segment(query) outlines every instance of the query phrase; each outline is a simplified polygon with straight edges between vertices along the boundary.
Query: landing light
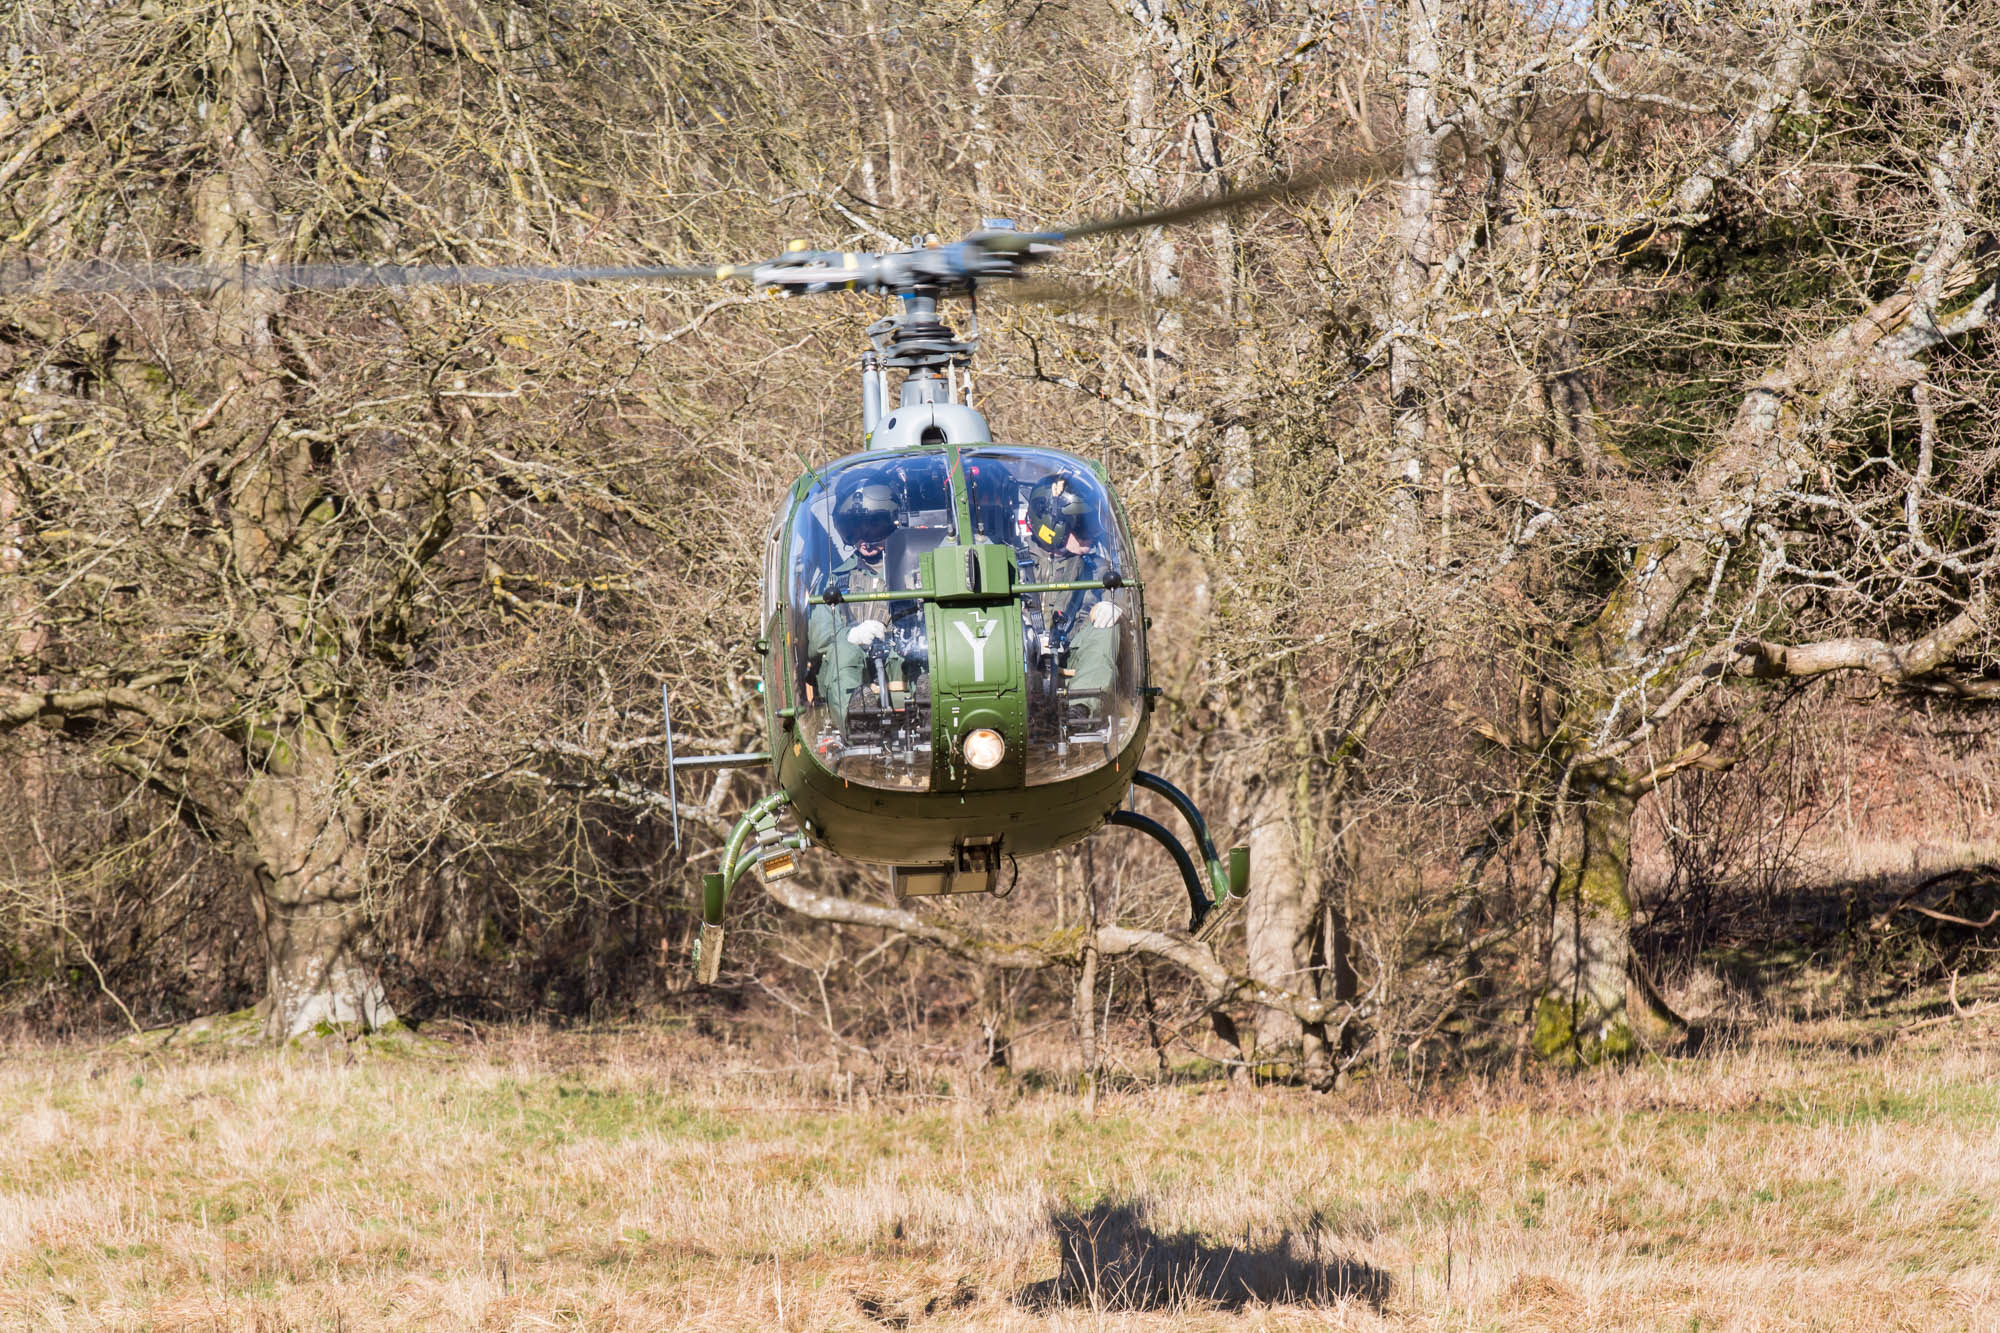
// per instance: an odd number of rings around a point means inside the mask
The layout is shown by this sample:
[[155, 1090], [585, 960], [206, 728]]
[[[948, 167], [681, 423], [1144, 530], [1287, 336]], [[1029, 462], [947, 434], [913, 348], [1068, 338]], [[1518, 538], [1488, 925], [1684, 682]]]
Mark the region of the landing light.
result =
[[1000, 763], [1005, 754], [1005, 741], [998, 732], [989, 728], [979, 728], [968, 733], [964, 740], [963, 748], [966, 761], [974, 768], [982, 770], [992, 769]]

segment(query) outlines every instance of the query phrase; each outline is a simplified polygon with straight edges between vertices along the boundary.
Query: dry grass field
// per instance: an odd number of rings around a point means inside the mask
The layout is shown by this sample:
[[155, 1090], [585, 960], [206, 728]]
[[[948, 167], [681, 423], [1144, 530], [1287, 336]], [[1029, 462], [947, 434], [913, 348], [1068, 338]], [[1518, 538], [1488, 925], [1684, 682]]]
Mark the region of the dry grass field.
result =
[[1775, 1028], [1722, 1054], [1557, 1082], [1425, 1090], [1361, 1086], [1335, 1097], [1202, 1080], [1104, 1093], [1092, 1117], [1074, 1093], [978, 1075], [897, 1091], [821, 1068], [763, 1068], [683, 1036], [523, 1032], [261, 1052], [11, 1047], [0, 1053], [0, 1327], [47, 1329], [828, 1329], [937, 1328], [1762, 1329], [2000, 1329], [2000, 1025], [1977, 1009], [1898, 1039], [1837, 1028]]

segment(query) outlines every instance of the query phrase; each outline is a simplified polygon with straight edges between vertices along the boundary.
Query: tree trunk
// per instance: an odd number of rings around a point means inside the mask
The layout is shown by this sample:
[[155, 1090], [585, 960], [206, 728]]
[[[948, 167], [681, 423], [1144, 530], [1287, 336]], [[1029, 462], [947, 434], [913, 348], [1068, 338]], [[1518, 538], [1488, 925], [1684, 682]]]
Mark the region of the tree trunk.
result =
[[[1139, 206], [1157, 206], [1159, 199], [1159, 164], [1167, 143], [1163, 114], [1158, 107], [1157, 81], [1152, 62], [1159, 41], [1150, 7], [1141, 3], [1130, 8], [1136, 24], [1126, 72], [1124, 175], [1126, 186]], [[1175, 244], [1167, 229], [1154, 226], [1139, 233], [1146, 293], [1155, 300], [1172, 300], [1182, 290]], [[1178, 328], [1179, 317], [1168, 312], [1164, 320]]]
[[[231, 357], [221, 378], [226, 392], [238, 391], [217, 427], [239, 441], [239, 461], [229, 478], [232, 557], [263, 603], [234, 626], [238, 642], [272, 689], [263, 721], [245, 735], [246, 783], [236, 808], [239, 859], [251, 876], [253, 903], [266, 943], [267, 992], [261, 1003], [266, 1038], [286, 1041], [325, 1025], [382, 1026], [394, 1020], [375, 969], [364, 957], [365, 842], [361, 815], [341, 791], [339, 705], [300, 697], [322, 683], [312, 662], [334, 652], [335, 633], [319, 622], [300, 583], [311, 579], [317, 515], [327, 505], [308, 442], [279, 430], [286, 403], [276, 349], [283, 302], [271, 290], [227, 286], [214, 298], [219, 340]], [[215, 124], [218, 171], [204, 182], [197, 212], [204, 256], [217, 269], [262, 258], [284, 259], [284, 232], [274, 204], [273, 162], [263, 139], [271, 111], [264, 33], [254, 6], [227, 11], [211, 32], [210, 67], [225, 110]]]
[[1642, 1025], [1668, 1027], [1664, 1015], [1655, 1015], [1641, 997], [1632, 997], [1630, 933], [1634, 908], [1629, 886], [1631, 824], [1636, 801], [1622, 772], [1612, 765], [1580, 769], [1573, 777], [1571, 795], [1553, 821], [1548, 852], [1552, 877], [1553, 922], [1547, 985], [1537, 1007], [1532, 1042], [1538, 1054], [1556, 1064], [1589, 1064], [1625, 1058], [1637, 1052]]
[[[1249, 843], [1255, 883], [1244, 907], [1248, 973], [1253, 979], [1303, 993], [1312, 993], [1310, 973], [1312, 937], [1317, 924], [1317, 901], [1309, 894], [1310, 878], [1302, 859], [1291, 788], [1280, 773], [1271, 773], [1258, 783], [1249, 810]], [[1304, 1029], [1295, 1015], [1273, 1008], [1262, 1008], [1257, 1011], [1251, 1057], [1259, 1065], [1304, 1059]]]
[[244, 839], [239, 854], [252, 879], [253, 903], [265, 940], [267, 989], [261, 1004], [266, 1039], [282, 1042], [327, 1027], [380, 1028], [396, 1020], [366, 948], [365, 894], [366, 872], [362, 815], [339, 790], [336, 749], [324, 731], [310, 724], [295, 731], [290, 744], [273, 747], [286, 762], [252, 778], [237, 809]]
[[1443, 67], [1443, 30], [1451, 19], [1450, 0], [1412, 0], [1404, 7], [1405, 45], [1404, 159], [1398, 202], [1396, 261], [1391, 280], [1391, 320], [1399, 332], [1390, 345], [1389, 387], [1394, 415], [1394, 440], [1389, 461], [1389, 484], [1397, 488], [1390, 518], [1390, 540], [1399, 554], [1415, 554], [1419, 519], [1415, 489], [1421, 480], [1430, 409], [1424, 389], [1421, 338], [1413, 335], [1423, 316], [1437, 255], [1441, 141], [1438, 89]]
[[898, 114], [899, 94], [890, 67], [890, 56], [883, 33], [894, 23], [887, 4], [865, 3], [861, 11], [869, 31], [868, 41], [884, 161], [883, 194], [872, 201], [895, 208], [904, 206], [901, 163], [902, 149]]
[[[0, 468], [0, 591], [0, 615], [7, 630], [0, 637], [0, 659], [29, 664], [38, 660], [49, 639], [35, 592], [25, 577], [30, 571], [24, 555], [30, 529], [24, 501], [26, 491], [14, 477], [12, 456]], [[22, 737], [12, 758], [14, 795], [7, 804], [15, 805], [17, 828], [31, 829], [48, 813], [50, 786], [41, 737]], [[0, 847], [18, 863], [9, 868], [26, 882], [38, 882], [52, 871], [41, 836], [9, 837]], [[31, 427], [18, 445], [8, 439], [9, 453], [17, 446], [24, 460], [39, 443], [40, 427]], [[17, 395], [24, 400], [38, 388], [38, 372], [32, 371], [15, 382]], [[27, 691], [45, 691], [51, 687], [49, 676], [33, 674], [17, 680]]]
[[1083, 927], [1083, 944], [1076, 996], [1076, 1007], [1083, 1065], [1082, 1086], [1089, 1114], [1095, 1116], [1098, 1097], [1101, 1058], [1100, 1033], [1095, 1011], [1100, 952], [1097, 943], [1099, 915], [1092, 850], [1087, 844], [1080, 853], [1080, 920]]
[[999, 49], [1007, 35], [1004, 23], [975, 30], [971, 60], [973, 94], [970, 109], [971, 168], [975, 194], [982, 202], [994, 197], [993, 163], [997, 150], [995, 104], [1002, 80]]

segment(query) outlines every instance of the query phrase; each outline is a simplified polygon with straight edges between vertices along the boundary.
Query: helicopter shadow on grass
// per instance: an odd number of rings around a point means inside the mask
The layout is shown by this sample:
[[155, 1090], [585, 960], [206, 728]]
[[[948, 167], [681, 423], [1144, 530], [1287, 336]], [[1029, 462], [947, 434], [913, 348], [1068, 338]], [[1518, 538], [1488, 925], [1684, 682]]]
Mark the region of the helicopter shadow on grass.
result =
[[1202, 1305], [1233, 1311], [1254, 1304], [1329, 1305], [1346, 1300], [1362, 1301], [1379, 1311], [1389, 1298], [1393, 1283], [1386, 1273], [1370, 1265], [1328, 1254], [1319, 1239], [1287, 1232], [1267, 1246], [1213, 1245], [1190, 1233], [1168, 1233], [1151, 1226], [1140, 1204], [1107, 1201], [1083, 1209], [1059, 1211], [1051, 1220], [1060, 1253], [1060, 1274], [1020, 1289], [1013, 1299], [1030, 1310], [1070, 1306], [1096, 1310], [1155, 1311]]

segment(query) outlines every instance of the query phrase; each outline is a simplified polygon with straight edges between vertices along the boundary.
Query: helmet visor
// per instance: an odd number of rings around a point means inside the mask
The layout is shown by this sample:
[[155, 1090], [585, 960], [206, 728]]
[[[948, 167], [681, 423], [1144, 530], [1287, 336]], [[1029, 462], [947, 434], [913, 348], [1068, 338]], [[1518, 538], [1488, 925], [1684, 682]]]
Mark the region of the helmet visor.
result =
[[1030, 526], [1033, 536], [1043, 545], [1052, 549], [1062, 549], [1074, 534], [1080, 541], [1089, 539], [1088, 508], [1074, 491], [1067, 488], [1065, 479], [1057, 478], [1047, 489], [1039, 492], [1031, 503]]
[[895, 528], [894, 513], [866, 512], [855, 517], [849, 525], [851, 540], [857, 543], [882, 544]]

